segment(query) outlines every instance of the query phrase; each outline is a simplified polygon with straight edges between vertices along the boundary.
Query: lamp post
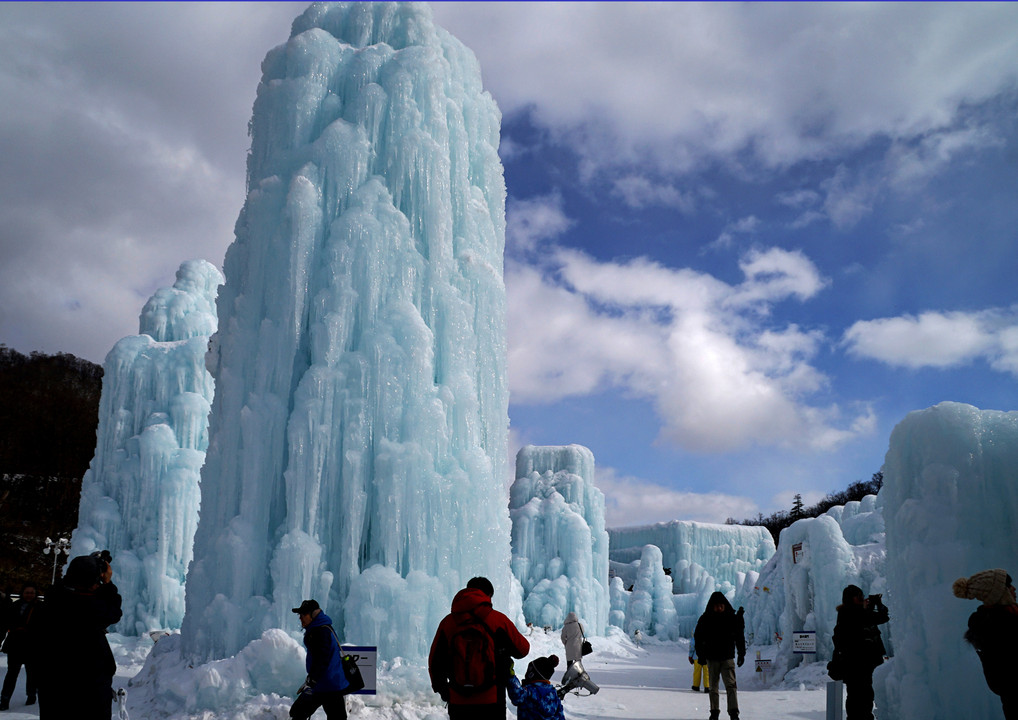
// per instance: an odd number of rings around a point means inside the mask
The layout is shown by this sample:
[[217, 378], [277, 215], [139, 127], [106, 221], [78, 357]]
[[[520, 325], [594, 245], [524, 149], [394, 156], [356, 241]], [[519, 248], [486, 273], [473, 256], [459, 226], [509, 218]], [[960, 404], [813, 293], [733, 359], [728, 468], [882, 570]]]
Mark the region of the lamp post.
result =
[[59, 538], [55, 541], [48, 537], [45, 540], [44, 554], [49, 554], [52, 550], [53, 554], [53, 568], [51, 581], [51, 585], [55, 584], [56, 567], [60, 553], [67, 555], [71, 546], [70, 540], [66, 538]]

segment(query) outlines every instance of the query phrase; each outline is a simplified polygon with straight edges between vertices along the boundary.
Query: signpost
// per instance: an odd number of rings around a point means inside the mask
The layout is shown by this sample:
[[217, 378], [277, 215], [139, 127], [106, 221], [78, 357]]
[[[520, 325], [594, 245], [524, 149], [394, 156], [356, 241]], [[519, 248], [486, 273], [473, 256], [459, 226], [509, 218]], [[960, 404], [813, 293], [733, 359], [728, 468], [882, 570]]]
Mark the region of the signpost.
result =
[[342, 645], [342, 651], [344, 655], [357, 655], [357, 665], [365, 684], [364, 688], [352, 694], [371, 695], [376, 695], [377, 675], [376, 669], [377, 655], [377, 646], [360, 646]]
[[802, 654], [816, 654], [816, 631], [796, 631], [792, 633], [792, 647], [793, 653]]

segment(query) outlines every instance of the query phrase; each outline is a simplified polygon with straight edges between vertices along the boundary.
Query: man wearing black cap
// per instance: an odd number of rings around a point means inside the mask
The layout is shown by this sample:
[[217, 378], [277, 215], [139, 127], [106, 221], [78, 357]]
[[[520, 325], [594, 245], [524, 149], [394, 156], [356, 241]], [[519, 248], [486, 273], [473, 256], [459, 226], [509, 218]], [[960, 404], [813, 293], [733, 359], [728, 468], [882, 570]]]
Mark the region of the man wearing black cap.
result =
[[304, 643], [307, 650], [306, 662], [307, 678], [289, 712], [290, 716], [296, 720], [308, 720], [319, 707], [324, 708], [328, 720], [344, 720], [347, 716], [343, 691], [349, 684], [343, 671], [340, 645], [333, 628], [331, 618], [322, 611], [316, 600], [308, 599], [292, 610], [299, 618], [304, 631]]

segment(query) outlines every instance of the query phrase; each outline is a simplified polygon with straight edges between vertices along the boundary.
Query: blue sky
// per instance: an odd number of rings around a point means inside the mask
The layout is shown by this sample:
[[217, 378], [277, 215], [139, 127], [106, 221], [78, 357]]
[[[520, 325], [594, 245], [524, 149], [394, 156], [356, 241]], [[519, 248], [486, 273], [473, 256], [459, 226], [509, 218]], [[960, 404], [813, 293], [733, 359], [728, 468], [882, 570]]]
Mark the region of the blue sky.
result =
[[[1018, 259], [1018, 4], [730, 4], [438, 3], [434, 19], [477, 53], [486, 86], [504, 111], [502, 152], [507, 186], [511, 445], [581, 443], [594, 452], [612, 526], [679, 518], [718, 521], [788, 508], [796, 491], [809, 503], [880, 470], [891, 430], [907, 413], [948, 399], [1000, 410], [1018, 410], [1018, 303], [1014, 288]], [[0, 148], [0, 342], [22, 351], [71, 352], [99, 362], [118, 338], [136, 332], [139, 308], [157, 287], [169, 285], [180, 261], [200, 256], [220, 265], [243, 199], [246, 132], [262, 57], [283, 40], [303, 4], [13, 4], [0, 4]]]

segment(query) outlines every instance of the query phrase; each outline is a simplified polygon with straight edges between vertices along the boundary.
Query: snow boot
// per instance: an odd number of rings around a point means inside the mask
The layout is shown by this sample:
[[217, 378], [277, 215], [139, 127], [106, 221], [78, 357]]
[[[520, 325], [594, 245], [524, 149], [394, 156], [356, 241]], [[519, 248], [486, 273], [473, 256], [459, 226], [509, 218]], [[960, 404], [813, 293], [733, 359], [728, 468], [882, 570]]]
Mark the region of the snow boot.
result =
[[0, 711], [5, 711], [9, 710], [9, 700], [6, 698], [0, 698]]
[[697, 692], [699, 692], [699, 687], [695, 686], [692, 686], [692, 691]]

